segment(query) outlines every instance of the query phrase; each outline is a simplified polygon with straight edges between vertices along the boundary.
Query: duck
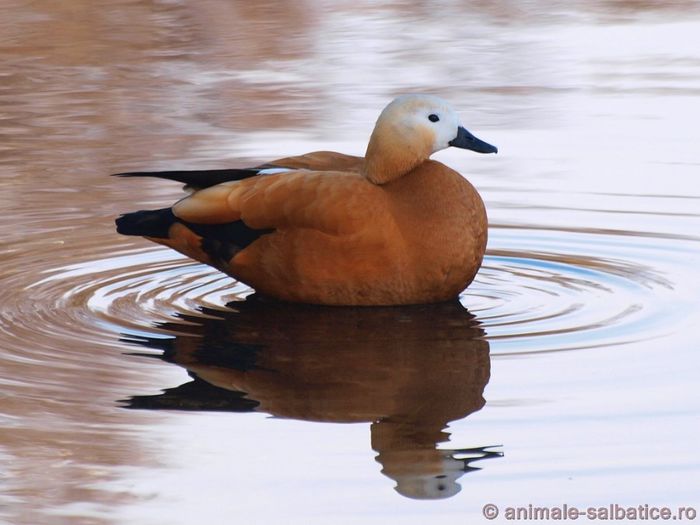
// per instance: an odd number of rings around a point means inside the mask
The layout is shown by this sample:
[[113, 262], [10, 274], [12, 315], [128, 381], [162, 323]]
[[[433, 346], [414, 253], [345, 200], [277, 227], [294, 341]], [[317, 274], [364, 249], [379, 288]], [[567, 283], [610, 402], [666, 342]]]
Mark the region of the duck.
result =
[[411, 94], [394, 98], [379, 114], [363, 158], [326, 150], [277, 159], [251, 168], [117, 173], [121, 177], [158, 177], [182, 183], [190, 193], [170, 207], [126, 213], [116, 219], [117, 233], [140, 236], [173, 249], [197, 261], [212, 266], [264, 295], [281, 301], [327, 305], [381, 306], [436, 303], [454, 299], [473, 281], [483, 261], [487, 240], [488, 221], [484, 202], [475, 188], [464, 176], [430, 156], [450, 146], [485, 154], [498, 152], [496, 147], [474, 136], [461, 123], [457, 113], [447, 101], [433, 95]]

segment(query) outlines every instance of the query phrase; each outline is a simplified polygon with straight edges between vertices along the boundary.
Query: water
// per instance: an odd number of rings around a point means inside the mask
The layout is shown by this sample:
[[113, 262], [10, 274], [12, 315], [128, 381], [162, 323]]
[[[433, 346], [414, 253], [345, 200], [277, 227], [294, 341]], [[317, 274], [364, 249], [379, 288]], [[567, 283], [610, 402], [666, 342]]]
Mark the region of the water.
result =
[[[0, 291], [0, 519], [12, 524], [367, 523], [480, 523], [486, 502], [505, 507], [523, 505], [644, 505], [699, 508], [700, 466], [695, 451], [700, 410], [697, 393], [700, 193], [696, 124], [700, 119], [700, 11], [696, 2], [485, 3], [393, 4], [161, 2], [65, 3], [6, 1], [0, 23], [0, 203], [2, 207]], [[472, 131], [500, 148], [495, 158], [448, 150], [436, 156], [468, 176], [486, 201], [491, 223], [488, 255], [475, 283], [454, 304], [398, 309], [324, 309], [263, 303], [226, 276], [145, 241], [117, 236], [111, 222], [120, 212], [169, 204], [182, 194], [169, 182], [112, 180], [106, 174], [129, 170], [236, 166], [321, 148], [361, 154], [378, 111], [395, 95], [411, 91], [433, 92], [453, 102]]]

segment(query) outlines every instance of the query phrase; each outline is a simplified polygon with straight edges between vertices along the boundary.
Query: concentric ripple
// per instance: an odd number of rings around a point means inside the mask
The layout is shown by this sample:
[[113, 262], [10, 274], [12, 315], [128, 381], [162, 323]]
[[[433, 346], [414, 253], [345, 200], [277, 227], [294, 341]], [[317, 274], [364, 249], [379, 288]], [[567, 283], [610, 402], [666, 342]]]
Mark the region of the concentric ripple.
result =
[[[566, 232], [533, 228], [497, 226], [492, 229], [489, 251], [476, 280], [462, 295], [462, 302], [480, 321], [492, 345], [492, 355], [500, 355], [568, 350], [624, 344], [661, 335], [668, 327], [672, 284], [663, 276], [670, 248], [662, 239], [627, 234], [620, 235], [571, 230]], [[118, 334], [151, 335], [164, 332], [158, 326], [179, 314], [196, 314], [202, 307], [223, 308], [227, 302], [245, 297], [252, 290], [207, 266], [195, 263], [168, 250], [155, 248], [127, 250], [52, 269], [24, 288], [34, 298], [34, 320], [40, 317], [39, 330], [61, 335], [68, 340], [77, 337], [103, 343]], [[14, 315], [22, 316], [22, 304]]]
[[498, 230], [494, 240], [505, 247], [491, 249], [477, 279], [464, 295], [464, 302], [483, 323], [496, 354], [524, 353], [567, 350], [623, 344], [660, 335], [668, 326], [669, 321], [663, 297], [670, 298], [673, 285], [660, 270], [635, 261], [660, 261], [663, 251], [648, 245], [635, 246], [629, 243], [622, 243], [620, 237], [571, 231], [564, 237], [558, 232], [526, 232], [504, 228]]

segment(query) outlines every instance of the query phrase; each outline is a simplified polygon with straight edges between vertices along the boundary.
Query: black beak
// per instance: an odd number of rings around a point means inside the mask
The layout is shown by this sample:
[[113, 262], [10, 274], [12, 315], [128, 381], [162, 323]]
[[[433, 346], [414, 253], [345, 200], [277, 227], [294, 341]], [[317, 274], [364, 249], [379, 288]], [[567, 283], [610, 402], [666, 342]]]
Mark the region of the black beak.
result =
[[498, 153], [498, 148], [479, 139], [473, 135], [461, 125], [458, 129], [457, 137], [448, 143], [451, 146], [475, 151], [481, 153]]

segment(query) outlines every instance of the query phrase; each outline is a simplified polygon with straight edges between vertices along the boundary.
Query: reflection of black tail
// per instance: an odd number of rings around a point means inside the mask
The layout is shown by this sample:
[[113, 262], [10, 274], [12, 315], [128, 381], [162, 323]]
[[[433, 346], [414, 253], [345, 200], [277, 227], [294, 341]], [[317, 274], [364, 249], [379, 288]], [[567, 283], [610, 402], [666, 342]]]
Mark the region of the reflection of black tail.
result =
[[177, 387], [164, 390], [161, 394], [151, 395], [133, 396], [126, 400], [121, 401], [125, 408], [138, 409], [154, 409], [208, 411], [245, 412], [253, 412], [259, 404], [257, 401], [247, 398], [245, 393], [218, 388], [200, 379], [196, 375], [191, 374], [194, 380]]
[[128, 213], [116, 219], [117, 232], [121, 234], [128, 235], [145, 236], [157, 238], [167, 238], [169, 229], [177, 220], [173, 213], [171, 207], [158, 210], [147, 210]]
[[[125, 408], [138, 409], [158, 409], [204, 411], [253, 412], [260, 403], [250, 398], [243, 392], [231, 389], [225, 389], [211, 384], [199, 378], [194, 372], [188, 371], [188, 375], [194, 380], [173, 388], [165, 389], [159, 394], [134, 396], [120, 401]], [[148, 337], [125, 335], [120, 341], [141, 345], [147, 348], [162, 351], [161, 355], [150, 353], [130, 352], [125, 355], [164, 359], [164, 361], [174, 363], [177, 350], [175, 338]], [[208, 350], [213, 350], [215, 355], [221, 355], [225, 367], [244, 371], [254, 369], [258, 347], [241, 345], [242, 358], [235, 352], [231, 355], [226, 355], [226, 348], [209, 347], [198, 350], [194, 355], [207, 355]], [[157, 325], [167, 328], [167, 323]]]

